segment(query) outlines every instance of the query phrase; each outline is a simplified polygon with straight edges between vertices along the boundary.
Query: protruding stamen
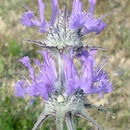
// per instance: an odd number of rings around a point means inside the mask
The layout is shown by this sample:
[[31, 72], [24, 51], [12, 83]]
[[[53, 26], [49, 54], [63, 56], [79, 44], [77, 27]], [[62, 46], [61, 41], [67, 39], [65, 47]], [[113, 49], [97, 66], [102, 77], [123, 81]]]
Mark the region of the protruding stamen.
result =
[[30, 86], [30, 83], [23, 73], [17, 68], [16, 67], [16, 72], [22, 79], [27, 81], [27, 82]]

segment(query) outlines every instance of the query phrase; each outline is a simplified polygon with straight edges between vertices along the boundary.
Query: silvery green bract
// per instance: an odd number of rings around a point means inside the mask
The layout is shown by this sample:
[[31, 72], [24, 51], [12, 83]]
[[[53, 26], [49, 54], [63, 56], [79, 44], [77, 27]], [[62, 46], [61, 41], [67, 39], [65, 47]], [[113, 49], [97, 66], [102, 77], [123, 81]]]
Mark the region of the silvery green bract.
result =
[[[90, 7], [88, 13], [83, 11], [82, 2], [79, 0], [74, 0], [73, 3], [72, 13], [70, 14], [66, 8], [63, 12], [58, 9], [58, 0], [52, 0], [52, 15], [50, 20], [48, 23], [44, 16], [45, 5], [42, 0], [38, 0], [39, 7], [39, 11], [40, 19], [38, 19], [30, 9], [30, 8], [26, 6], [27, 12], [22, 16], [21, 21], [22, 24], [28, 26], [26, 27], [34, 26], [38, 27], [39, 31], [43, 33], [48, 33], [47, 38], [43, 41], [37, 41], [27, 40], [42, 47], [46, 49], [38, 51], [43, 57], [43, 62], [41, 62], [37, 59], [34, 59], [35, 65], [37, 66], [37, 70], [33, 68], [31, 64], [28, 56], [22, 57], [19, 61], [27, 67], [29, 71], [26, 71], [28, 78], [22, 72], [18, 71], [18, 73], [21, 78], [15, 85], [15, 92], [16, 96], [24, 97], [25, 99], [26, 95], [31, 96], [41, 96], [44, 100], [45, 107], [44, 110], [39, 117], [32, 130], [35, 130], [46, 119], [50, 117], [56, 117], [56, 125], [58, 130], [63, 130], [63, 122], [65, 121], [68, 130], [75, 130], [75, 126], [73, 120], [74, 116], [79, 116], [84, 118], [88, 120], [94, 124], [98, 129], [102, 129], [98, 123], [92, 119], [86, 109], [87, 108], [96, 108], [102, 111], [106, 111], [105, 107], [100, 107], [92, 105], [86, 100], [86, 96], [90, 94], [99, 94], [101, 98], [105, 94], [112, 92], [112, 84], [109, 80], [107, 74], [103, 69], [104, 60], [100, 65], [96, 66], [96, 61], [94, 56], [97, 52], [97, 50], [102, 48], [98, 47], [94, 47], [84, 46], [82, 42], [82, 36], [89, 33], [94, 32], [98, 35], [106, 26], [106, 24], [102, 22], [103, 17], [98, 19], [94, 18], [94, 8], [97, 0], [89, 0]], [[74, 61], [75, 58], [80, 61], [81, 67], [81, 74], [79, 74]], [[56, 65], [58, 65], [58, 70], [56, 69]]]

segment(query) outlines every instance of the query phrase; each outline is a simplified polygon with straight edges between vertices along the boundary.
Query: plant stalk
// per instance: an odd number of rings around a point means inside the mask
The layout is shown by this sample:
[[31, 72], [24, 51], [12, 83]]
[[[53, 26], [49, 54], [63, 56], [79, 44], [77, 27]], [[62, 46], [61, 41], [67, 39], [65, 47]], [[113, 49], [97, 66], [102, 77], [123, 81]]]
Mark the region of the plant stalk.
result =
[[68, 130], [76, 130], [75, 127], [72, 115], [70, 114], [68, 114], [65, 119], [66, 125]]

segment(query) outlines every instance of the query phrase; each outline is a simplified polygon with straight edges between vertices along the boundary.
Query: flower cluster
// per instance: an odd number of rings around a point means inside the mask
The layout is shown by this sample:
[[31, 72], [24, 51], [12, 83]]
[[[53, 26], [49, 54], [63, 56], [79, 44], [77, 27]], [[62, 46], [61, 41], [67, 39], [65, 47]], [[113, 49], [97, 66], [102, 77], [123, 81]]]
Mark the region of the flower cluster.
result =
[[[99, 124], [94, 121], [87, 112], [85, 108], [87, 107], [92, 108], [96, 108], [99, 110], [107, 110], [103, 108], [95, 106], [91, 104], [86, 100], [85, 95], [92, 94], [99, 94], [101, 98], [105, 94], [112, 92], [112, 83], [109, 81], [107, 72], [103, 70], [103, 62], [97, 66], [96, 61], [94, 56], [99, 48], [94, 47], [87, 46], [89, 45], [84, 46], [82, 40], [82, 36], [89, 33], [93, 32], [98, 34], [106, 27], [106, 23], [102, 22], [103, 17], [96, 19], [94, 16], [94, 8], [97, 0], [89, 0], [90, 7], [88, 13], [83, 10], [83, 6], [81, 0], [74, 0], [73, 3], [72, 13], [71, 14], [66, 10], [63, 12], [58, 9], [58, 0], [51, 0], [52, 4], [52, 14], [51, 19], [48, 23], [46, 19], [45, 20], [44, 13], [45, 5], [42, 0], [38, 0], [39, 7], [39, 11], [40, 19], [38, 19], [30, 9], [30, 8], [26, 6], [27, 12], [22, 16], [21, 23], [28, 27], [33, 26], [37, 26], [40, 32], [44, 33], [47, 32], [47, 36], [46, 40], [42, 41], [38, 41], [26, 40], [36, 44], [41, 47], [45, 48], [45, 51], [41, 50], [39, 52], [43, 57], [44, 62], [42, 64], [38, 59], [34, 59], [35, 65], [37, 66], [37, 70], [32, 67], [29, 60], [28, 55], [19, 60], [21, 62], [29, 69], [26, 72], [26, 77], [22, 72], [18, 71], [21, 78], [15, 85], [15, 92], [16, 96], [25, 97], [26, 95], [35, 97], [40, 96], [44, 98], [45, 104], [45, 108], [43, 112], [39, 117], [33, 129], [36, 130], [39, 125], [48, 117], [52, 116], [56, 118], [57, 129], [63, 130], [63, 123], [65, 119], [67, 129], [75, 130], [73, 120], [73, 116], [80, 116], [85, 118], [94, 124], [98, 129], [102, 130]], [[79, 59], [81, 66], [81, 74], [78, 73], [76, 66], [74, 62], [74, 58]]]
[[89, 13], [85, 13], [87, 12], [83, 11], [82, 2], [79, 1], [81, 0], [74, 0], [73, 5], [72, 15], [70, 19], [70, 28], [74, 29], [78, 29], [84, 27], [84, 29], [82, 31], [83, 34], [87, 34], [91, 32], [96, 32], [96, 34], [99, 34], [106, 26], [106, 24], [102, 22], [102, 18], [97, 19], [95, 18], [94, 17], [94, 9], [96, 1], [97, 0], [89, 0], [90, 7], [89, 9]]
[[38, 0], [39, 7], [39, 11], [40, 19], [39, 21], [38, 19], [30, 9], [31, 8], [27, 7], [25, 8], [29, 11], [27, 12], [25, 12], [24, 16], [22, 18], [21, 22], [24, 26], [25, 25], [29, 27], [31, 26], [35, 26], [39, 27], [39, 31], [43, 33], [47, 32], [48, 28], [53, 25], [55, 21], [56, 15], [58, 12], [59, 11], [57, 6], [58, 2], [58, 0], [52, 0], [52, 14], [50, 22], [48, 23], [44, 17], [44, 12], [45, 4], [41, 1], [43, 0]]
[[[72, 13], [69, 19], [69, 25], [70, 29], [75, 30], [83, 28], [81, 32], [83, 34], [87, 34], [91, 32], [96, 32], [96, 34], [99, 34], [106, 26], [106, 24], [102, 22], [103, 17], [98, 19], [94, 18], [94, 9], [96, 1], [97, 0], [89, 0], [90, 8], [89, 6], [89, 11], [88, 13], [84, 11], [83, 12], [82, 2], [79, 1], [81, 0], [74, 0], [73, 2], [73, 6]], [[49, 31], [49, 27], [53, 26], [55, 24], [56, 16], [62, 12], [58, 9], [58, 0], [51, 0], [52, 2], [52, 14], [51, 19], [48, 23], [46, 20], [44, 16], [44, 14], [45, 4], [41, 1], [43, 0], [38, 0], [39, 7], [39, 11], [40, 19], [39, 21], [38, 19], [34, 14], [29, 8], [30, 7], [26, 7], [28, 11], [26, 12], [22, 18], [21, 22], [24, 26], [25, 25], [29, 27], [32, 26], [36, 26], [38, 27], [40, 32], [44, 33]]]
[[[73, 62], [73, 50], [71, 50], [70, 57], [70, 58], [65, 54], [63, 54], [64, 61], [65, 63], [64, 70], [65, 82], [65, 90], [67, 94], [68, 95], [69, 95], [76, 91], [80, 89], [84, 91], [84, 93], [89, 94], [93, 94], [95, 93], [102, 95], [103, 92], [106, 93], [112, 92], [111, 83], [108, 79], [107, 74], [107, 73], [102, 70], [100, 66], [99, 65], [96, 69], [95, 66], [95, 62], [94, 55], [96, 52], [96, 50], [84, 51], [82, 51], [80, 55], [76, 57], [80, 59], [82, 67], [82, 73], [80, 77], [79, 76], [76, 68]], [[48, 100], [48, 97], [49, 93], [55, 92], [55, 84], [58, 79], [56, 71], [54, 59], [50, 58], [47, 51], [39, 51], [42, 55], [44, 60], [44, 64], [42, 64], [36, 59], [34, 60], [36, 64], [40, 71], [36, 76], [35, 71], [35, 70], [31, 65], [28, 57], [27, 56], [19, 60], [27, 67], [28, 67], [30, 73], [29, 76], [31, 80], [31, 82], [27, 81], [24, 75], [24, 80], [19, 80], [15, 86], [16, 90], [16, 95], [19, 96], [24, 97], [25, 93], [26, 93], [30, 96], [36, 96], [40, 95], [41, 96], [46, 100]], [[96, 19], [94, 17], [94, 9], [96, 1], [97, 0], [89, 0], [90, 7], [89, 8], [89, 14], [84, 11], [83, 12], [82, 2], [79, 1], [81, 0], [74, 0], [73, 3], [73, 7], [71, 16], [69, 17], [69, 21], [67, 21], [69, 24], [69, 28], [73, 30], [77, 30], [80, 29], [82, 34], [86, 34], [92, 32], [96, 32], [96, 34], [98, 34], [105, 28], [106, 24], [102, 22], [102, 18]], [[58, 8], [58, 0], [52, 0], [52, 14], [51, 19], [48, 23], [44, 17], [44, 12], [45, 4], [41, 1], [43, 0], [38, 0], [39, 8], [40, 20], [36, 17], [32, 11], [27, 7], [28, 12], [25, 12], [24, 16], [22, 18], [21, 23], [29, 27], [31, 26], [35, 26], [39, 27], [40, 32], [44, 33], [48, 31], [50, 27], [54, 25], [57, 17], [57, 15], [61, 15], [61, 13], [59, 9]], [[54, 30], [54, 34], [55, 36], [55, 32]]]
[[36, 59], [34, 59], [35, 62], [40, 71], [39, 72], [36, 76], [36, 74], [35, 70], [31, 65], [28, 56], [26, 56], [19, 60], [21, 62], [29, 69], [29, 73], [30, 83], [25, 76], [21, 75], [22, 79], [17, 82], [15, 86], [16, 89], [15, 94], [16, 92], [16, 96], [25, 97], [26, 92], [29, 96], [36, 96], [40, 95], [42, 97], [46, 100], [48, 100], [48, 95], [50, 92], [54, 92], [55, 88], [54, 85], [57, 78], [56, 68], [55, 67], [55, 63], [53, 59], [49, 57], [47, 51], [40, 50], [42, 51], [38, 51], [42, 54], [44, 60], [44, 64], [40, 63], [40, 61]]
[[[112, 91], [111, 85], [113, 85], [109, 81], [107, 75], [107, 73], [102, 70], [100, 66], [99, 66], [95, 68], [95, 59], [93, 55], [97, 52], [94, 50], [89, 51], [91, 52], [85, 51], [83, 51], [80, 55], [76, 56], [80, 59], [82, 66], [82, 72], [80, 78], [77, 71], [77, 70], [73, 61], [73, 51], [71, 50], [70, 54], [70, 58], [65, 55], [66, 54], [63, 55], [65, 63], [64, 67], [65, 83], [65, 89], [66, 93], [68, 96], [74, 92], [81, 89], [82, 90], [87, 94], [96, 94], [94, 93], [100, 94], [101, 97], [103, 92], [104, 93], [111, 93]], [[56, 68], [55, 67], [55, 63], [53, 59], [49, 57], [48, 52], [46, 51], [40, 50], [42, 51], [38, 51], [42, 54], [44, 60], [44, 64], [40, 63], [40, 61], [36, 59], [34, 59], [36, 65], [39, 69], [39, 71], [37, 75], [35, 74], [35, 70], [31, 65], [28, 56], [21, 58], [23, 59], [18, 60], [23, 63], [29, 70], [29, 76], [31, 80], [31, 83], [27, 80], [25, 80], [26, 78], [23, 80], [18, 81], [16, 85], [15, 84], [16, 92], [16, 96], [19, 96], [24, 97], [25, 93], [26, 93], [30, 96], [36, 96], [40, 95], [41, 96], [46, 100], [48, 100], [48, 96], [50, 92], [51, 93], [55, 92], [55, 84], [58, 79], [57, 76]]]
[[111, 85], [112, 86], [111, 82], [109, 82], [107, 75], [107, 73], [102, 70], [100, 66], [99, 66], [95, 68], [94, 69], [95, 65], [95, 59], [93, 55], [97, 52], [94, 50], [89, 51], [91, 52], [85, 51], [84, 51], [78, 56], [80, 59], [82, 66], [82, 72], [80, 77], [79, 79], [78, 73], [73, 61], [73, 53], [71, 50], [70, 58], [69, 58], [66, 56], [64, 56], [65, 61], [66, 65], [65, 64], [64, 70], [66, 81], [66, 91], [69, 96], [74, 91], [81, 89], [87, 94], [96, 94], [94, 93], [100, 94], [101, 97], [103, 92], [106, 94], [107, 93], [111, 93], [112, 91]]

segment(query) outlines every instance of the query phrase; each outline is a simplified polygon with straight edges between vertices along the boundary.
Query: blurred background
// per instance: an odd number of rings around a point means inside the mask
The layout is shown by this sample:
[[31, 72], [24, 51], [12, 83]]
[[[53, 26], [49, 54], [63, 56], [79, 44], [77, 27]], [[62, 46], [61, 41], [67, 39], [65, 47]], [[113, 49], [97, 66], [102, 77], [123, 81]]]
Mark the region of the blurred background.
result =
[[[22, 15], [25, 11], [24, 5], [27, 4], [38, 17], [39, 14], [38, 9], [37, 0], [3, 0], [5, 1], [0, 0], [0, 130], [30, 130], [34, 124], [39, 114], [43, 109], [44, 104], [41, 98], [37, 98], [31, 106], [29, 103], [29, 99], [25, 99], [19, 98], [14, 96], [14, 86], [16, 82], [19, 78], [15, 72], [16, 68], [23, 69], [18, 61], [22, 57], [28, 55], [31, 59], [35, 58], [42, 59], [37, 53], [38, 47], [29, 43], [22, 42], [24, 39], [41, 40], [45, 38], [46, 36], [38, 32], [37, 28], [27, 28], [20, 24], [20, 19]], [[113, 93], [105, 95], [103, 99], [99, 100], [94, 96], [88, 96], [89, 101], [97, 105], [102, 105], [112, 110], [113, 114], [109, 113], [103, 113], [96, 110], [88, 110], [93, 118], [99, 123], [100, 123], [105, 130], [126, 130], [130, 129], [130, 35], [130, 0], [97, 0], [95, 11], [95, 17], [99, 17], [111, 12], [111, 15], [105, 18], [104, 20], [107, 24], [107, 27], [98, 35], [89, 35], [84, 38], [84, 44], [90, 44], [89, 41], [93, 41], [92, 45], [108, 48], [107, 52], [100, 51], [97, 57], [97, 62], [100, 58], [108, 56], [109, 62], [107, 69], [109, 73], [110, 79], [113, 84]], [[90, 123], [83, 119], [79, 118], [74, 118], [77, 125], [77, 130], [93, 130], [95, 129]], [[55, 120], [50, 118], [42, 125], [42, 130], [55, 130]], [[43, 0], [46, 6], [45, 9], [45, 16], [48, 21], [51, 16], [51, 0]], [[59, 0], [59, 7], [62, 8], [66, 5], [70, 11], [72, 7], [72, 0]], [[87, 12], [89, 6], [88, 5], [88, 0], [82, 0], [84, 4], [84, 8]]]

